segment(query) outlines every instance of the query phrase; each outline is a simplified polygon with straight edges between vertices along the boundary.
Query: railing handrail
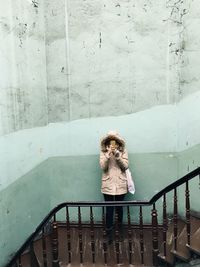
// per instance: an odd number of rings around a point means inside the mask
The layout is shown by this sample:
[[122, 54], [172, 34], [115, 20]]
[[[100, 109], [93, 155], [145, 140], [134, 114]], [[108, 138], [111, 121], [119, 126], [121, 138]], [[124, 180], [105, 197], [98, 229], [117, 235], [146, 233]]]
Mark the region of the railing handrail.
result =
[[170, 184], [163, 189], [159, 192], [153, 196], [149, 202], [151, 202], [151, 204], [155, 203], [157, 200], [165, 194], [176, 188], [181, 185], [195, 177], [200, 174], [200, 167], [197, 168], [176, 181]]
[[113, 206], [149, 206], [153, 204], [165, 194], [167, 193], [188, 181], [200, 174], [200, 167], [199, 167], [187, 174], [181, 178], [167, 186], [156, 194], [149, 200], [151, 201], [119, 201], [117, 202], [113, 201], [101, 202], [103, 201], [95, 202], [90, 201], [72, 202], [64, 202], [58, 205], [51, 210], [38, 226], [35, 230], [28, 238], [16, 253], [14, 256], [6, 266], [7, 267], [11, 266], [29, 245], [33, 242], [37, 235], [41, 232], [43, 228], [50, 219], [60, 210], [65, 207], [89, 207], [94, 206], [92, 207]]

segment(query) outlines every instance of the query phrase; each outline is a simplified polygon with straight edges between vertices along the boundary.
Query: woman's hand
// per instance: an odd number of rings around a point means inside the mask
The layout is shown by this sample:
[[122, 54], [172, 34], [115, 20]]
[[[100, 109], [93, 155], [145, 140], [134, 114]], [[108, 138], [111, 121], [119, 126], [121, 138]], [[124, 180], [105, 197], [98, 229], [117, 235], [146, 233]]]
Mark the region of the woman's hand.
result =
[[114, 154], [115, 158], [118, 159], [120, 158], [121, 154], [119, 150], [117, 149], [115, 149]]
[[111, 148], [112, 147], [108, 146], [105, 148], [107, 149], [106, 156], [108, 158], [110, 158], [111, 154], [113, 153]]

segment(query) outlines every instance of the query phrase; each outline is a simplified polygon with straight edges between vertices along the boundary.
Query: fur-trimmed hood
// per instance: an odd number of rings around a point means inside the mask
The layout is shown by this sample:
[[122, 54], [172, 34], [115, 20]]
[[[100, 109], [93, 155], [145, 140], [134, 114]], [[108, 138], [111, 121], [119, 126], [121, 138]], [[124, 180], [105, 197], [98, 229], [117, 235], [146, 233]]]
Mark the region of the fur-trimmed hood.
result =
[[102, 152], [106, 152], [107, 151], [106, 147], [106, 143], [111, 140], [116, 140], [119, 144], [120, 145], [119, 148], [120, 151], [124, 151], [125, 147], [125, 142], [123, 138], [121, 137], [117, 131], [109, 131], [106, 136], [104, 136], [101, 140], [100, 146], [101, 144], [101, 150]]

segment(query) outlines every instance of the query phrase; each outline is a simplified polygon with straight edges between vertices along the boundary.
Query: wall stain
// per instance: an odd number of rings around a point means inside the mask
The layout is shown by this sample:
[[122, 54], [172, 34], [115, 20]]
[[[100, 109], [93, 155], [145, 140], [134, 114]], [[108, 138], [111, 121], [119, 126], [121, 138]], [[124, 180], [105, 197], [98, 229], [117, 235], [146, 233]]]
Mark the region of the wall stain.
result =
[[144, 4], [143, 10], [146, 12], [147, 12], [147, 7], [146, 9], [147, 5], [148, 4]]
[[169, 20], [171, 21], [178, 25], [182, 25], [183, 23], [183, 16], [187, 14], [188, 12], [184, 5], [185, 4], [183, 0], [168, 0], [166, 3], [166, 7], [170, 9], [171, 10], [170, 13], [169, 17], [165, 20], [162, 21], [166, 21]]
[[28, 27], [27, 23], [19, 23], [18, 26], [19, 26], [18, 29], [18, 37], [20, 42], [19, 47], [21, 47], [22, 49], [24, 39], [25, 39], [27, 31], [27, 27]]
[[130, 40], [128, 36], [125, 36], [125, 39], [127, 39], [129, 45], [131, 43], [135, 43], [135, 41], [131, 40]]
[[102, 35], [100, 31], [99, 36], [99, 48], [101, 48], [102, 42]]
[[120, 5], [118, 2], [115, 6], [115, 7], [119, 9], [118, 14], [117, 12], [117, 16], [121, 16], [120, 11], [121, 6]]
[[0, 28], [1, 28], [3, 32], [8, 33], [10, 33], [10, 28], [7, 18], [3, 17], [0, 18], [1, 19], [0, 22]]
[[32, 0], [32, 3], [35, 8], [38, 8], [38, 2], [36, 0]]
[[170, 42], [169, 47], [170, 47], [176, 44], [177, 43]]
[[155, 93], [157, 101], [159, 101], [159, 92], [157, 92]]
[[54, 11], [53, 8], [51, 14], [52, 12], [52, 16], [56, 16], [57, 15]]
[[182, 86], [186, 84], [190, 84], [190, 82], [184, 79], [182, 79], [181, 78], [180, 83]]

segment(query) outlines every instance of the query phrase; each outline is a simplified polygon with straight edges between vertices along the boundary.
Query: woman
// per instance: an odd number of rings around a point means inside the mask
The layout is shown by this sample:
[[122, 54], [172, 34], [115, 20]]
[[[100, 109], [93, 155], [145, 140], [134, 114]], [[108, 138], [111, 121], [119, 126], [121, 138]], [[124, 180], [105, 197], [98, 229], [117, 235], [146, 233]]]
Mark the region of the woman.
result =
[[[127, 152], [125, 148], [125, 141], [118, 133], [114, 131], [110, 131], [101, 141], [100, 164], [103, 171], [102, 178], [102, 183], [101, 192], [103, 193], [105, 201], [123, 201], [126, 193], [127, 193], [127, 181], [125, 171], [128, 167], [128, 156]], [[113, 217], [114, 207], [110, 206], [106, 208], [106, 229], [109, 241], [110, 244], [112, 241]], [[117, 207], [116, 210], [118, 217], [119, 228], [122, 232], [123, 209], [122, 207]]]

